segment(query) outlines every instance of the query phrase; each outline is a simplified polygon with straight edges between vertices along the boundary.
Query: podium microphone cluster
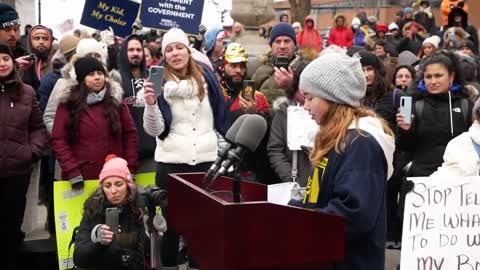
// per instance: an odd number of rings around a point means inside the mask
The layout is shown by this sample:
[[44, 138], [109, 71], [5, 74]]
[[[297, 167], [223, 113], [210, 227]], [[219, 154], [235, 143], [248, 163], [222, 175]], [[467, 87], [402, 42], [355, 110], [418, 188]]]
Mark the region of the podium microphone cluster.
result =
[[[259, 115], [253, 114], [245, 114], [238, 118], [232, 126], [227, 132], [226, 137], [228, 145], [219, 155], [219, 156], [208, 172], [206, 178], [213, 176], [212, 183], [219, 177], [225, 174], [232, 165], [237, 166], [241, 161], [247, 152], [254, 152], [258, 147], [265, 135], [267, 130], [267, 124], [264, 118]], [[234, 200], [239, 202], [239, 195], [240, 186], [239, 179], [235, 179], [233, 188]]]

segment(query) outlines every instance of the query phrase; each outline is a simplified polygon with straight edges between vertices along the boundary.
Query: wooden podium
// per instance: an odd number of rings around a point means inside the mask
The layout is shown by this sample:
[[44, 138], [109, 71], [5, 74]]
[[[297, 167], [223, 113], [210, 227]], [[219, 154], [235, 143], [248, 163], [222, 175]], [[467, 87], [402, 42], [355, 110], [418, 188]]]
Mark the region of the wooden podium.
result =
[[188, 174], [170, 174], [169, 179], [168, 205], [169, 209], [169, 223], [176, 231], [187, 239], [190, 253], [198, 263], [200, 270], [248, 270], [252, 269], [285, 270], [307, 270], [334, 269], [334, 263], [343, 259], [344, 250], [344, 231], [343, 218], [338, 216], [311, 210], [274, 204], [267, 202], [267, 186], [250, 182], [241, 181], [241, 203], [233, 203], [232, 186], [233, 180], [229, 178], [220, 178], [210, 187], [211, 192], [206, 192], [202, 187], [202, 180], [205, 173], [192, 173]]

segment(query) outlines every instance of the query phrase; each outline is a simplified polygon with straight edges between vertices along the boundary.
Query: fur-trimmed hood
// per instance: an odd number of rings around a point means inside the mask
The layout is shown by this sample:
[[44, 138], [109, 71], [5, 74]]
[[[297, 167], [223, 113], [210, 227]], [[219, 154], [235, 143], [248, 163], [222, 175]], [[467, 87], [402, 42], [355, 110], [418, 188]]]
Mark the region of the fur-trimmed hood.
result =
[[424, 39], [428, 38], [429, 34], [423, 25], [420, 24], [416, 22], [412, 21], [405, 24], [402, 29], [402, 32], [405, 36], [406, 31], [410, 29], [414, 23], [415, 25], [416, 23], [418, 30], [417, 34], [423, 38]]
[[[121, 85], [117, 82], [110, 79], [106, 79], [106, 87], [111, 89], [110, 94], [115, 100], [118, 104], [121, 104], [123, 95], [123, 91]], [[66, 103], [70, 94], [71, 89], [79, 83], [75, 80], [68, 80], [67, 85], [67, 86], [64, 91], [60, 91], [57, 96], [59, 103]]]
[[338, 27], [337, 23], [336, 22], [338, 18], [343, 18], [344, 23], [343, 26], [343, 27], [348, 28], [349, 26], [348, 22], [347, 21], [345, 16], [341, 14], [336, 15], [333, 19], [332, 24], [333, 29], [334, 28]]

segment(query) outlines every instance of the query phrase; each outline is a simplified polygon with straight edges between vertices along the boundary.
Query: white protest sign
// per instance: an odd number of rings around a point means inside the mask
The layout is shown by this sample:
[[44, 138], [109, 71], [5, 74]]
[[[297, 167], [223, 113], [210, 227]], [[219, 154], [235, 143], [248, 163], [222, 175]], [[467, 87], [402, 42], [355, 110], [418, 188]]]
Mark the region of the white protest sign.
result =
[[290, 150], [301, 150], [301, 146], [311, 146], [314, 138], [319, 128], [315, 122], [304, 108], [300, 106], [289, 106], [287, 110], [287, 143]]
[[480, 269], [480, 177], [459, 177], [437, 178], [424, 177], [420, 178], [410, 178], [415, 184], [414, 190], [407, 194], [406, 198], [402, 240], [401, 265], [401, 270], [471, 270]]

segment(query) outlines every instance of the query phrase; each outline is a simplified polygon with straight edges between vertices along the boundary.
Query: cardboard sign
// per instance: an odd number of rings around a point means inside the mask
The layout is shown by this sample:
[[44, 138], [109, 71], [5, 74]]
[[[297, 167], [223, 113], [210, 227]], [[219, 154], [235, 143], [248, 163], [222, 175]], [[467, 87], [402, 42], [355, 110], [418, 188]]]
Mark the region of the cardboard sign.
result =
[[132, 33], [132, 24], [134, 23], [138, 13], [139, 8], [139, 4], [128, 0], [86, 0], [80, 23], [83, 25], [91, 27], [100, 30], [105, 30], [112, 26], [115, 36], [126, 37]]
[[410, 178], [415, 184], [415, 189], [406, 196], [401, 257], [401, 270], [422, 270], [479, 269], [480, 265], [480, 177], [433, 178], [422, 177], [424, 178]]
[[[98, 180], [85, 181], [84, 189], [81, 191], [75, 191], [71, 189], [71, 185], [69, 181], [54, 181], [54, 205], [55, 221], [57, 248], [59, 264], [59, 268], [60, 270], [72, 268], [74, 266], [73, 261], [74, 244], [69, 250], [68, 246], [72, 237], [72, 233], [74, 228], [80, 225], [83, 213], [83, 209], [84, 203], [89, 196], [93, 194], [98, 187]], [[139, 185], [147, 186], [155, 183], [155, 173], [146, 173], [142, 174], [136, 175], [136, 184]]]
[[204, 0], [142, 0], [140, 11], [140, 18], [142, 25], [146, 27], [155, 28], [167, 31], [173, 27], [179, 28], [188, 34], [199, 35], [199, 26], [201, 22], [204, 4]]

